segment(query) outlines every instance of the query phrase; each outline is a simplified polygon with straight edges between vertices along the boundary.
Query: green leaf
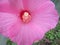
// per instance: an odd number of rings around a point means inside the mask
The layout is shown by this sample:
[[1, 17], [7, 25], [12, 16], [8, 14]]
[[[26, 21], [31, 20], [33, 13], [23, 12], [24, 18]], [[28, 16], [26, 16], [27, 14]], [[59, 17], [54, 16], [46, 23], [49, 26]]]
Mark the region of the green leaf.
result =
[[8, 39], [6, 44], [8, 45], [12, 45], [12, 41], [9, 40]]

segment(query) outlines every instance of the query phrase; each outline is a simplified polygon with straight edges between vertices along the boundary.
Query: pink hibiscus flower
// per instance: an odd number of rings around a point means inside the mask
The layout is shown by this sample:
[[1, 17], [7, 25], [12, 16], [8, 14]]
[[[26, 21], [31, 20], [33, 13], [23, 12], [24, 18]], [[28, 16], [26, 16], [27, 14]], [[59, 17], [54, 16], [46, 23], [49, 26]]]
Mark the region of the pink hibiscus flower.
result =
[[16, 45], [32, 45], [34, 41], [40, 40], [44, 37], [45, 33], [49, 31], [51, 29], [55, 27], [58, 21], [58, 19], [59, 17], [55, 8], [55, 5], [53, 4], [54, 3], [49, 0], [0, 0], [0, 33], [5, 36], [12, 40], [14, 42], [18, 44]]

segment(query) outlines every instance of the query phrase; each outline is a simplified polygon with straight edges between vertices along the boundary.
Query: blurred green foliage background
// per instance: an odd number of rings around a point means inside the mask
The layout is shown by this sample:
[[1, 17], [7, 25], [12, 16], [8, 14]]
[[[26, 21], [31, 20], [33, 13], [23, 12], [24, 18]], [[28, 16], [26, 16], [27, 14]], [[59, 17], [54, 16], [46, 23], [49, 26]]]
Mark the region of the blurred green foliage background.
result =
[[[35, 45], [60, 45], [60, 19], [59, 22], [55, 29], [53, 29], [46, 33], [45, 37], [40, 41], [32, 44]], [[9, 40], [10, 39], [3, 37], [5, 36], [0, 35], [0, 45], [16, 45], [16, 44]], [[55, 3], [56, 7], [57, 11], [58, 11], [60, 17], [60, 0], [51, 0]]]

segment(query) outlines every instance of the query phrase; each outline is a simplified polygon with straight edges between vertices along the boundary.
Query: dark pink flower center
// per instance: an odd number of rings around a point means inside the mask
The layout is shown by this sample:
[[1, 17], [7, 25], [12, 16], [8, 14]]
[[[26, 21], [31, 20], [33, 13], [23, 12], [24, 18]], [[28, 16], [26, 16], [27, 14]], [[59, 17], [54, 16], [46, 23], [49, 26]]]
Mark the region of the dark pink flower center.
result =
[[21, 14], [21, 16], [20, 17], [23, 22], [26, 23], [30, 22], [31, 18], [31, 16], [30, 12], [29, 12], [25, 10], [26, 11], [22, 11]]

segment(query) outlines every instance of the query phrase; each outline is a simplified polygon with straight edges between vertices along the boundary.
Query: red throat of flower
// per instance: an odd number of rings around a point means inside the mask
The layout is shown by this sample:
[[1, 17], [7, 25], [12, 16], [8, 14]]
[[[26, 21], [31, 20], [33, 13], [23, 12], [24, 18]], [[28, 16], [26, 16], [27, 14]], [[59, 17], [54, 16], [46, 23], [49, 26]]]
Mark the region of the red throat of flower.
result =
[[22, 11], [21, 14], [20, 18], [21, 17], [22, 22], [27, 23], [31, 21], [31, 16], [29, 12], [27, 11]]

